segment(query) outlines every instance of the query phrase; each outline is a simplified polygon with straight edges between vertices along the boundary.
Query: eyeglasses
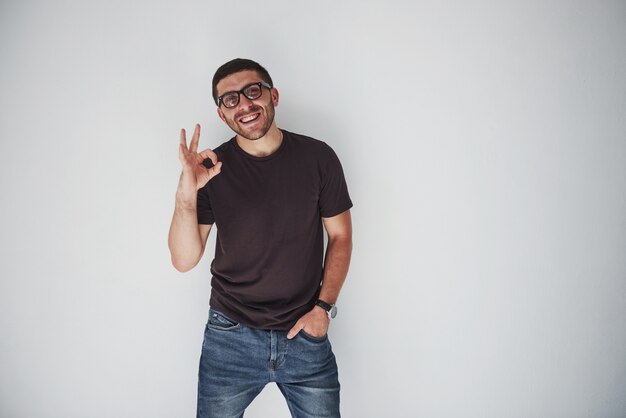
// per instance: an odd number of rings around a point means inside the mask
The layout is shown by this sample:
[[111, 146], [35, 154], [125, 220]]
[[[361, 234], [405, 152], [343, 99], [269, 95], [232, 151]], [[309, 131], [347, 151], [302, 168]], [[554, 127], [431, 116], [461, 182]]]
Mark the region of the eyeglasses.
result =
[[234, 91], [228, 92], [218, 97], [217, 102], [218, 107], [222, 104], [227, 108], [232, 108], [238, 105], [240, 97], [240, 94], [243, 94], [247, 99], [252, 100], [259, 98], [262, 94], [262, 87], [265, 87], [269, 89], [273, 87], [269, 84], [264, 82], [256, 82], [245, 86], [244, 88], [238, 91]]

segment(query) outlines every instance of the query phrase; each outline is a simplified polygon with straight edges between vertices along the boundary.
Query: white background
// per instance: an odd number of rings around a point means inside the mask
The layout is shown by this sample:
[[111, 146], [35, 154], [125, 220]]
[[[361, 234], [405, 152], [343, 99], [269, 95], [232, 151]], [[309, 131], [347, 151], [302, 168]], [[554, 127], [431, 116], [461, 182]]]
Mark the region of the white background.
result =
[[[330, 336], [339, 362], [343, 417], [626, 417], [626, 4], [620, 1], [414, 2], [321, 1], [309, 2], [281, 1], [128, 1], [71, 2], [3, 1], [0, 6], [0, 166], [1, 173], [0, 416], [6, 417], [190, 417], [195, 415], [197, 368], [208, 304], [212, 243], [199, 267], [183, 275], [171, 268], [166, 240], [180, 168], [177, 156], [179, 128], [202, 124], [201, 146], [214, 147], [231, 137], [210, 99], [210, 80], [217, 66], [235, 57], [250, 57], [267, 66], [282, 96], [276, 119], [280, 127], [325, 140], [341, 158], [353, 200], [354, 255]], [[247, 412], [246, 417], [289, 417], [287, 406], [275, 386], [268, 386]]]

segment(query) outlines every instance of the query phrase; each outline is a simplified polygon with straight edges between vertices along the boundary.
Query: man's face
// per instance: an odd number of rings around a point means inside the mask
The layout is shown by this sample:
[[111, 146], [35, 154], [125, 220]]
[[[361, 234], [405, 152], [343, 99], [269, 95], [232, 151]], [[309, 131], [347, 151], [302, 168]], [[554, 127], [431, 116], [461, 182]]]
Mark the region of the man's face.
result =
[[[262, 87], [262, 95], [256, 99], [251, 100], [241, 93], [239, 96], [239, 102], [234, 108], [226, 108], [222, 103], [218, 108], [218, 113], [221, 119], [236, 133], [242, 137], [251, 140], [256, 140], [264, 136], [272, 126], [274, 119], [275, 112], [274, 108], [278, 103], [278, 92], [275, 88], [269, 89]], [[263, 81], [256, 71], [245, 70], [230, 75], [219, 81], [216, 87], [218, 97], [228, 92], [241, 90], [246, 86], [252, 83]]]

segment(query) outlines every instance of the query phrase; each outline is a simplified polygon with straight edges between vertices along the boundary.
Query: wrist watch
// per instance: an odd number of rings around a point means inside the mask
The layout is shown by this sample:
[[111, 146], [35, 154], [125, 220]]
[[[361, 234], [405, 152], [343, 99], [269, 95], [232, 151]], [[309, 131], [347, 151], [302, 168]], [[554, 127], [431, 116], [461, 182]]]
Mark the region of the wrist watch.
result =
[[334, 304], [330, 304], [320, 299], [318, 299], [316, 303], [316, 305], [321, 307], [322, 308], [327, 312], [329, 319], [332, 319], [336, 317], [337, 313], [337, 308]]

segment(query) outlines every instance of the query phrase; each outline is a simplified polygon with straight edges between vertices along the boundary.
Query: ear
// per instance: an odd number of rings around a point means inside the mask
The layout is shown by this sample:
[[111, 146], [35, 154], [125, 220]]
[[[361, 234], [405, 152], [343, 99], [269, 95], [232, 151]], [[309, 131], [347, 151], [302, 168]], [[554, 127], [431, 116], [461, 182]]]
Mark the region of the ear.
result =
[[279, 91], [275, 87], [271, 89], [271, 95], [274, 107], [277, 107], [279, 102]]
[[224, 116], [223, 112], [222, 112], [220, 107], [218, 107], [217, 110], [218, 115], [222, 121], [226, 122], [225, 116]]

